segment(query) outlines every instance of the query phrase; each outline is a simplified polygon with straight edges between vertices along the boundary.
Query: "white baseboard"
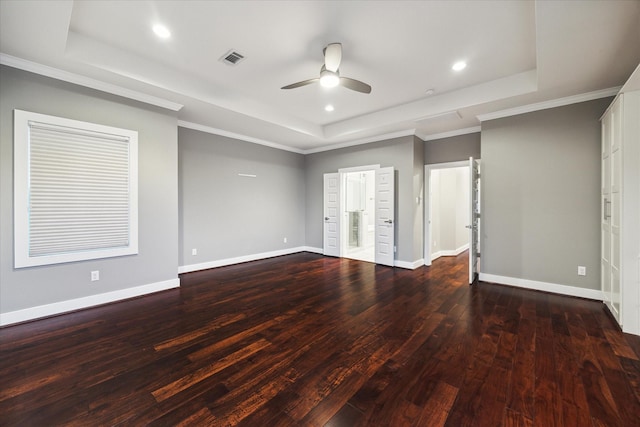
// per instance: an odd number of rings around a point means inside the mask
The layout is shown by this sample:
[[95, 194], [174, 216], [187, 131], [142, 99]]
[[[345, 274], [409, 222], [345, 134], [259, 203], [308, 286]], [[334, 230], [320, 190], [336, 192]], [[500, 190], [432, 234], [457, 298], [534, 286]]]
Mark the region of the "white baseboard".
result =
[[457, 256], [463, 252], [469, 249], [469, 244], [466, 244], [454, 250], [444, 250], [436, 252], [431, 255], [431, 260], [433, 261], [438, 258], [442, 256]]
[[50, 316], [118, 301], [170, 289], [180, 287], [180, 278], [173, 279], [135, 287], [63, 301], [0, 314], [0, 326], [3, 326]]
[[603, 297], [602, 292], [599, 290], [588, 289], [558, 284], [536, 281], [525, 279], [508, 277], [484, 273], [479, 273], [479, 280], [494, 283], [529, 289], [542, 291], [564, 295], [578, 297], [595, 300], [602, 301]]
[[324, 252], [323, 248], [312, 247], [308, 246], [304, 246], [303, 248], [302, 246], [302, 251], [310, 252], [312, 253], [321, 254], [321, 256]]
[[454, 256], [456, 256], [469, 249], [469, 245], [468, 243], [464, 245], [463, 245], [455, 250], [456, 252]]
[[[203, 263], [181, 266], [177, 269], [179, 274], [220, 267], [246, 262], [303, 252], [309, 252], [323, 255], [323, 249], [309, 246], [300, 246], [283, 250], [260, 253], [237, 257], [218, 260]], [[412, 270], [424, 265], [424, 259], [420, 259], [412, 262], [394, 260], [394, 266]]]
[[236, 264], [241, 263], [269, 258], [303, 252], [312, 252], [322, 254], [322, 249], [304, 246], [303, 246], [280, 250], [260, 253], [212, 261], [196, 264], [187, 265], [178, 267], [178, 274], [186, 273]]
[[394, 266], [402, 268], [409, 269], [413, 270], [423, 265], [424, 265], [424, 259], [420, 259], [415, 261], [411, 262], [395, 260], [394, 262]]

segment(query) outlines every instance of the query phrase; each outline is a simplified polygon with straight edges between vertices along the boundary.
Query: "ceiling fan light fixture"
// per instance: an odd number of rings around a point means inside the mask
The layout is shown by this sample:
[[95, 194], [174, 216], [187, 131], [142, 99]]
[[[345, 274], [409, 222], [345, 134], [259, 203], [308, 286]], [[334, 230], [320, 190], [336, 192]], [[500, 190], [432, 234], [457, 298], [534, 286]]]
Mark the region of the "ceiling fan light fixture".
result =
[[321, 73], [320, 79], [320, 83], [323, 87], [328, 88], [336, 87], [340, 83], [340, 79], [339, 75], [335, 72], [330, 71], [325, 69]]
[[340, 62], [342, 57], [342, 48], [340, 43], [331, 43], [324, 49], [325, 61], [321, 68], [319, 77], [306, 80], [284, 86], [281, 89], [285, 90], [298, 88], [319, 82], [322, 87], [331, 88], [339, 85], [347, 89], [361, 93], [367, 94], [371, 93], [371, 86], [361, 81], [347, 77], [341, 77], [339, 71]]

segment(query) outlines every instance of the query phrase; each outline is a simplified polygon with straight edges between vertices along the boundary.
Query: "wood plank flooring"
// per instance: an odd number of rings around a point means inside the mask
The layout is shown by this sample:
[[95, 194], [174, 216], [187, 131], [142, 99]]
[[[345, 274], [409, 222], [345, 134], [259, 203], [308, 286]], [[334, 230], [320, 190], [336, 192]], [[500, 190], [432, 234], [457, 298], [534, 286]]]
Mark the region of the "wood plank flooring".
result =
[[598, 302], [484, 283], [468, 287], [466, 255], [441, 259], [413, 271], [379, 266], [364, 262], [303, 253], [183, 275], [181, 288], [140, 298], [0, 329], [0, 426], [99, 425], [280, 426], [640, 426], [640, 337], [622, 334]]

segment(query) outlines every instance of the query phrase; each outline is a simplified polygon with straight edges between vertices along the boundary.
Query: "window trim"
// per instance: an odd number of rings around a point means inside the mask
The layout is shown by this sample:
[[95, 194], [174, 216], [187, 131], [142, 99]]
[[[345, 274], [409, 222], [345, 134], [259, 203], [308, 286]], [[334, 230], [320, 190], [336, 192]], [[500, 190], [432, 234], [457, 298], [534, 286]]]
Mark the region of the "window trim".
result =
[[[114, 127], [14, 109], [14, 268], [20, 268], [113, 257], [138, 254], [138, 132]], [[62, 128], [69, 128], [76, 131], [107, 134], [126, 139], [129, 145], [129, 157], [128, 161], [129, 171], [129, 228], [128, 245], [124, 246], [55, 253], [44, 255], [34, 256], [30, 255], [29, 241], [30, 217], [29, 205], [30, 199], [30, 158], [31, 148], [29, 123], [31, 121]]]

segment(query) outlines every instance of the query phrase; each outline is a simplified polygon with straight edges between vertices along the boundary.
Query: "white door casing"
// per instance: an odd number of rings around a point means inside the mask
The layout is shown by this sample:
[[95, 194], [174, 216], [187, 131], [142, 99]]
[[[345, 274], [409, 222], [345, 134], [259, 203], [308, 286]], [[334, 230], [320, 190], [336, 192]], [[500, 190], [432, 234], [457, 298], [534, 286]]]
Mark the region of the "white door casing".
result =
[[604, 115], [602, 122], [601, 180], [601, 267], [601, 287], [604, 302], [609, 308], [613, 312], [611, 305], [611, 268], [610, 264], [611, 246], [611, 236], [610, 223], [611, 207], [610, 203], [611, 197], [610, 191], [611, 187], [610, 153], [611, 145], [611, 115]]
[[620, 245], [621, 155], [620, 137], [622, 130], [622, 104], [618, 98], [612, 106], [610, 113], [603, 118], [602, 135], [602, 205], [601, 228], [602, 234], [601, 242], [602, 246], [601, 255], [601, 284], [604, 302], [616, 320], [621, 324], [621, 308], [620, 255], [619, 251]]
[[329, 173], [324, 175], [324, 194], [323, 241], [323, 255], [340, 257], [340, 202], [340, 173]]
[[375, 226], [375, 263], [390, 266], [394, 266], [395, 224], [395, 190], [394, 171], [393, 167], [386, 167], [376, 170], [376, 188], [375, 213], [376, 217]]
[[622, 137], [622, 124], [623, 104], [620, 99], [613, 104], [612, 112], [610, 158], [611, 181], [610, 196], [610, 205], [611, 255], [610, 259], [611, 275], [611, 309], [612, 313], [618, 322], [622, 324], [621, 305], [621, 264], [620, 243], [621, 237], [620, 233], [621, 227], [621, 211], [622, 175], [621, 171], [622, 163], [622, 151], [621, 147]]
[[469, 230], [469, 284], [472, 284], [478, 278], [479, 272], [479, 247], [480, 225], [480, 180], [479, 161], [474, 160], [472, 156], [469, 160], [469, 168], [470, 190], [469, 194], [470, 220], [471, 224], [467, 226]]
[[640, 181], [639, 177], [640, 165], [640, 90], [622, 90], [602, 116], [601, 213], [601, 289], [604, 303], [621, 327], [623, 332], [640, 335]]

